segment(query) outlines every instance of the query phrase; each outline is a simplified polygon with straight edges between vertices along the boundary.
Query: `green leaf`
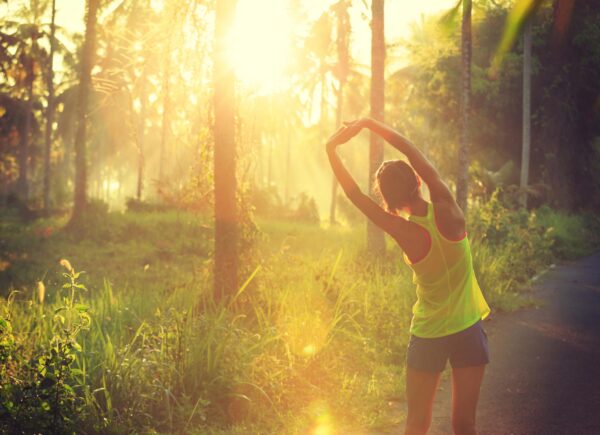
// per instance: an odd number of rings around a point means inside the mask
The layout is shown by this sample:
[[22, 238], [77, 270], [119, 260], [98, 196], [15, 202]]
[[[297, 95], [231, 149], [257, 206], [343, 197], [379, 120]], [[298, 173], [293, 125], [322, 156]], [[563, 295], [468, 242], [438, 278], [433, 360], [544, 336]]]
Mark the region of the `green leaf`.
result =
[[74, 392], [73, 388], [71, 386], [66, 383], [64, 383], [63, 386], [67, 391], [73, 394]]
[[50, 388], [56, 384], [56, 380], [48, 377], [45, 377], [40, 384], [40, 388], [42, 389], [46, 389]]
[[512, 48], [520, 34], [525, 23], [531, 19], [541, 4], [543, 0], [517, 0], [513, 8], [509, 13], [501, 39], [492, 61], [491, 74], [495, 76], [505, 56]]
[[438, 23], [442, 28], [445, 32], [449, 34], [454, 32], [458, 26], [458, 18], [460, 10], [462, 4], [462, 0], [458, 0], [454, 6], [443, 14]]
[[239, 289], [235, 296], [234, 296], [229, 304], [229, 308], [245, 290], [250, 283], [254, 278], [261, 268], [261, 265], [260, 265], [256, 267], [256, 268], [248, 278]]
[[79, 315], [81, 322], [81, 328], [84, 329], [88, 329], [92, 322], [91, 318], [88, 313], [82, 312]]
[[89, 306], [84, 304], [76, 304], [75, 307], [76, 310], [80, 312], [87, 312], [89, 310]]

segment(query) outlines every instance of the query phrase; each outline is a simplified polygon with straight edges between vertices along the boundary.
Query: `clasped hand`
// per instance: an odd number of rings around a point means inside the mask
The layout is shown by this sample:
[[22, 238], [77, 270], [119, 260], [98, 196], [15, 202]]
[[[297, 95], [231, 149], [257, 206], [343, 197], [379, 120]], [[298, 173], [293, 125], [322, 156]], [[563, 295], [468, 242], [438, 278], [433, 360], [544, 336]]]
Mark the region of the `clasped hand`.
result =
[[326, 144], [327, 150], [333, 150], [339, 145], [343, 144], [347, 142], [359, 133], [363, 128], [367, 126], [368, 118], [363, 118], [358, 120], [352, 121], [344, 121], [343, 126], [334, 133], [328, 140]]

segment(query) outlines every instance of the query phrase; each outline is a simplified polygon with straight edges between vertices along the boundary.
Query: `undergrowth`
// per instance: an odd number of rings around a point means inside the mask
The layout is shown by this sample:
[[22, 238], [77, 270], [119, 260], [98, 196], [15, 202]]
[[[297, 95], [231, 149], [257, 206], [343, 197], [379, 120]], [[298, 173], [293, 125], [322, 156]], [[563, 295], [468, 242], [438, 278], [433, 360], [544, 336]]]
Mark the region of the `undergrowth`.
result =
[[[383, 259], [375, 260], [362, 250], [364, 231], [342, 227], [323, 228], [306, 223], [258, 221], [259, 232], [245, 254], [247, 264], [239, 291], [229, 303], [216, 304], [211, 295], [211, 230], [207, 219], [186, 213], [104, 213], [102, 219], [66, 232], [60, 220], [39, 221], [27, 226], [6, 218], [1, 221], [0, 280], [4, 297], [0, 298], [0, 432], [88, 433], [305, 433], [332, 430], [342, 433], [356, 427], [389, 427], [398, 423], [382, 405], [386, 399], [403, 396], [404, 360], [414, 294], [410, 270], [401, 262], [401, 251], [392, 245]], [[478, 281], [494, 309], [512, 309], [527, 303], [527, 281], [551, 263], [591, 252], [598, 247], [598, 219], [590, 215], [567, 215], [545, 208], [529, 213], [510, 210], [495, 195], [489, 203], [471, 212], [469, 231]], [[90, 273], [80, 275], [63, 257]]]

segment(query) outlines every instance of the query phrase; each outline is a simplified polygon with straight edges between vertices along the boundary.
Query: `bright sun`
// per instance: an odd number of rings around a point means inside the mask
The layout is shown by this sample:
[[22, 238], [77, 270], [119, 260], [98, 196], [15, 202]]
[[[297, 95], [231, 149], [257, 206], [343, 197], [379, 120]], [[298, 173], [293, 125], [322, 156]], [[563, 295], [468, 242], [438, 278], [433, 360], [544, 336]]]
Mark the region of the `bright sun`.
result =
[[286, 68], [289, 63], [291, 35], [293, 23], [286, 8], [286, 2], [281, 0], [238, 0], [235, 22], [230, 35], [230, 45], [229, 56], [235, 70], [236, 76], [243, 86], [259, 93], [266, 94], [274, 92], [286, 83]]

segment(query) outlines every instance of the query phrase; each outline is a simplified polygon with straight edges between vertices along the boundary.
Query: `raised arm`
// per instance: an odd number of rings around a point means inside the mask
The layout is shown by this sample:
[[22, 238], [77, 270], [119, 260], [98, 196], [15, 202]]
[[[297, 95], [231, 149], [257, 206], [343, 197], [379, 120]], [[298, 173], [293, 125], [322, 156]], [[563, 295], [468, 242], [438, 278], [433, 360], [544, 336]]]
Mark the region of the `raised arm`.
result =
[[347, 124], [352, 127], [356, 124], [363, 128], [367, 128], [383, 138], [390, 144], [405, 155], [416, 172], [428, 186], [432, 202], [451, 202], [455, 203], [455, 199], [448, 187], [442, 179], [437, 171], [421, 151], [407, 139], [395, 130], [383, 123], [370, 118], [366, 118]]
[[326, 148], [328, 157], [334, 174], [349, 200], [364, 214], [379, 227], [396, 239], [400, 239], [408, 223], [405, 219], [387, 212], [367, 195], [363, 193], [342, 162], [336, 150], [337, 146], [347, 141], [358, 133], [361, 128], [343, 127], [338, 132], [331, 137], [327, 143]]

